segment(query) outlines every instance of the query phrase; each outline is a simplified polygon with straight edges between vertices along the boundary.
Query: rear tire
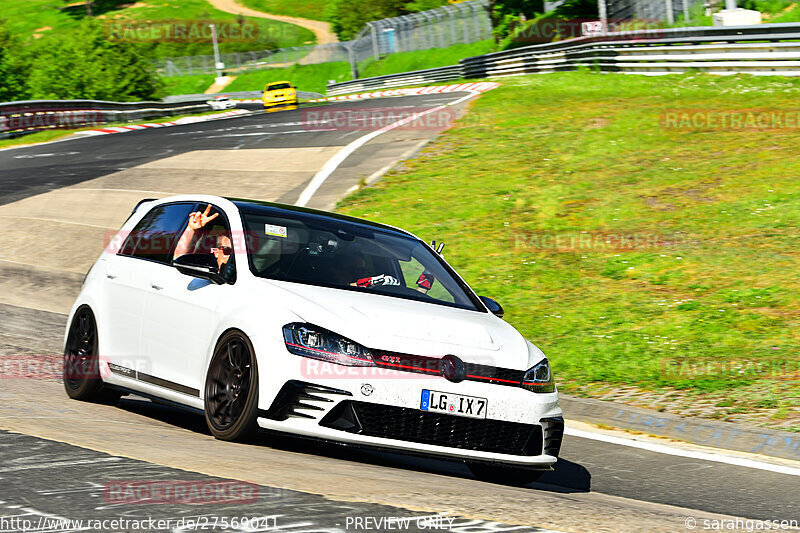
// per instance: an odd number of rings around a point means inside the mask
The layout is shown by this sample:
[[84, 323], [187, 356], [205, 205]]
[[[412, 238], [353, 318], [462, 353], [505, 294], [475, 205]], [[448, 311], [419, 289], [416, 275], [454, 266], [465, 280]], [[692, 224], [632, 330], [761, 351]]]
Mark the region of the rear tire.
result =
[[74, 315], [67, 338], [64, 355], [63, 379], [66, 392], [70, 398], [82, 401], [87, 401], [103, 403], [115, 403], [122, 395], [118, 392], [104, 388], [99, 369], [98, 343], [96, 322], [92, 310], [87, 306], [81, 306]]
[[234, 330], [223, 335], [218, 343], [208, 369], [205, 387], [204, 407], [207, 424], [213, 435], [220, 440], [244, 440], [258, 429], [256, 420], [258, 401], [258, 373], [254, 349], [248, 338], [241, 332]]
[[508, 485], [523, 486], [530, 484], [539, 479], [544, 472], [540, 470], [535, 470], [523, 467], [512, 467], [486, 463], [479, 463], [468, 463], [468, 466], [473, 475], [480, 480], [495, 483]]

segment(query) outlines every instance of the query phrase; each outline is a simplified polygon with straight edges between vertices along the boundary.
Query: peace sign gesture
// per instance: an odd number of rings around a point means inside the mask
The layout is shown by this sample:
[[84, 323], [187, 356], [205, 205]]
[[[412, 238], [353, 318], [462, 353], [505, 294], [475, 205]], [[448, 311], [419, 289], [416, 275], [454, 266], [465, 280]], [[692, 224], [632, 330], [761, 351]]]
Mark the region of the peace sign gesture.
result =
[[212, 205], [207, 204], [205, 211], [201, 213], [200, 211], [190, 213], [189, 218], [188, 227], [194, 230], [198, 230], [202, 228], [209, 222], [215, 218], [220, 214], [215, 212], [212, 216], [208, 216]]

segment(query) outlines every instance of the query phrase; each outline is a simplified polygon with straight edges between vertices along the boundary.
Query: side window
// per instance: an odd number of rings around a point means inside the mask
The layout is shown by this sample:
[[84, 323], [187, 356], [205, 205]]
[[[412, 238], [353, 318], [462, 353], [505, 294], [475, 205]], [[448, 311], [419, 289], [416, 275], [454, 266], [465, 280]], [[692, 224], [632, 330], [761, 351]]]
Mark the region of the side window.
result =
[[[205, 203], [198, 203], [193, 206], [193, 212], [199, 217], [193, 222], [200, 227], [190, 227], [194, 224], [187, 224], [175, 239], [176, 245], [173, 249], [173, 258], [177, 258], [184, 254], [207, 255], [215, 260], [217, 264], [218, 272], [231, 283], [235, 282], [236, 274], [232, 235], [226, 215], [216, 205]], [[189, 223], [189, 212], [184, 220]]]
[[193, 208], [194, 204], [187, 203], [185, 204], [172, 204], [155, 207], [137, 224], [128, 236], [119, 254], [166, 263], [171, 263], [171, 252], [184, 227]]

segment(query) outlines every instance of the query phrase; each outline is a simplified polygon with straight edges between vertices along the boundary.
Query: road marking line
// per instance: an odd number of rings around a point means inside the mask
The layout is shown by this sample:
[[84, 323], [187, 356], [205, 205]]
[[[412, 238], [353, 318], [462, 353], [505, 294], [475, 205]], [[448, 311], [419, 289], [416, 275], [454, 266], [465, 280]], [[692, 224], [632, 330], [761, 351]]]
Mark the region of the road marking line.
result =
[[76, 225], [109, 230], [115, 230], [115, 228], [107, 226], [64, 220], [41, 217], [34, 217], [15, 215], [6, 215], [0, 214], [0, 218], [12, 218], [18, 220], [31, 220], [49, 222], [59, 224]]
[[314, 128], [316, 129], [295, 130], [276, 132], [266, 132], [244, 133], [236, 133], [206, 136], [202, 137], [206, 139], [237, 137], [260, 136], [274, 136], [287, 134], [310, 133], [315, 133], [323, 131], [335, 131], [335, 128]]
[[381, 134], [413, 121], [417, 120], [421, 117], [459, 103], [482, 93], [475, 91], [468, 95], [446, 104], [435, 107], [423, 112], [417, 113], [362, 136], [345, 146], [330, 159], [325, 164], [314, 176], [307, 186], [300, 195], [295, 205], [302, 207], [306, 206], [316, 192], [326, 180], [344, 161], [348, 157], [359, 148], [368, 142]]
[[94, 191], [100, 191], [123, 192], [129, 192], [153, 194], [159, 194], [169, 196], [180, 194], [175, 192], [169, 192], [146, 190], [133, 189], [117, 188], [99, 188], [77, 187], [70, 188], [63, 188], [58, 190], [63, 191], [75, 192]]
[[58, 466], [72, 466], [88, 464], [93, 464], [99, 462], [115, 462], [123, 459], [120, 457], [109, 457], [107, 458], [96, 458], [80, 460], [66, 461], [62, 461], [47, 463], [36, 463], [4, 467], [0, 468], [0, 473], [34, 469], [45, 469]]
[[[384, 174], [399, 164], [399, 162], [407, 159], [422, 148], [429, 140], [424, 140], [417, 143], [408, 150], [403, 153], [396, 161], [386, 165], [373, 173], [363, 181], [366, 185], [370, 185], [377, 181]], [[346, 192], [348, 195], [356, 191], [360, 188], [360, 184], [356, 184], [348, 189]]]
[[723, 463], [735, 466], [764, 470], [787, 475], [800, 476], [800, 468], [775, 464], [739, 457], [707, 452], [692, 451], [670, 446], [587, 431], [574, 428], [566, 427], [564, 433], [571, 436], [600, 441], [622, 446], [626, 446], [653, 452], [699, 460]]

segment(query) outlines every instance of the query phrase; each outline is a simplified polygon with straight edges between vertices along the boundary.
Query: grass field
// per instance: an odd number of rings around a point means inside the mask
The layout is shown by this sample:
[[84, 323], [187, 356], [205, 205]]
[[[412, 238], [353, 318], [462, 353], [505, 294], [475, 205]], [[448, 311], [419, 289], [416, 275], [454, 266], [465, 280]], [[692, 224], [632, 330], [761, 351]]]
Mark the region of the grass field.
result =
[[[346, 81], [351, 79], [349, 64], [341, 62], [312, 65], [297, 65], [285, 68], [266, 69], [242, 73], [226, 88], [227, 92], [261, 90], [267, 82], [279, 80], [290, 80], [301, 90], [324, 94], [328, 80]], [[390, 55], [379, 61], [370, 61], [360, 65], [360, 77], [376, 76], [455, 64], [462, 58], [489, 52], [493, 46], [491, 41], [482, 41], [476, 43], [452, 46], [448, 48], [398, 53]], [[213, 83], [214, 76], [209, 75], [164, 78], [167, 94], [188, 94], [201, 93]]]
[[[97, 19], [109, 24], [130, 21], [210, 20], [229, 21], [237, 20], [237, 16], [217, 10], [204, 0], [164, 0], [157, 2], [146, 0], [134, 3], [128, 3], [117, 0], [98, 1], [94, 13]], [[74, 28], [85, 15], [85, 8], [81, 6], [61, 10], [66, 4], [63, 0], [4, 0], [0, 16], [6, 20], [10, 32], [25, 39], [33, 39], [34, 34], [43, 36]], [[219, 42], [222, 53], [263, 48], [263, 43], [273, 43], [279, 47], [296, 46], [315, 42], [313, 33], [296, 25], [259, 18], [245, 18], [258, 25], [257, 42]], [[184, 43], [160, 43], [159, 48], [160, 55], [181, 54], [213, 54], [210, 42], [188, 46]]]
[[[800, 80], [768, 77], [675, 75], [656, 78], [574, 72], [504, 79], [502, 87], [481, 95], [464, 118], [415, 158], [377, 184], [355, 194], [339, 205], [342, 212], [407, 228], [423, 238], [447, 241], [447, 258], [479, 293], [496, 299], [506, 308], [506, 319], [543, 349], [552, 361], [561, 390], [606, 398], [632, 391], [659, 398], [656, 408], [689, 413], [698, 405], [706, 406], [705, 416], [734, 419], [747, 412], [761, 423], [800, 431], [800, 279], [795, 272], [800, 253], [795, 241], [800, 218], [798, 141]], [[721, 114], [727, 111], [785, 112], [785, 126], [773, 129], [716, 127], [675, 127], [682, 110]]]
[[389, 55], [377, 62], [371, 60], [359, 66], [359, 77], [369, 77], [452, 65], [457, 64], [460, 59], [492, 52], [494, 44], [492, 40], [487, 40], [468, 44], [459, 44], [444, 48], [406, 52], [401, 52]]
[[289, 80], [301, 91], [309, 91], [324, 94], [327, 81], [331, 79], [344, 80], [349, 79], [349, 66], [345, 63], [326, 63], [315, 65], [296, 65], [286, 68], [267, 69], [249, 72], [240, 75], [224, 90], [231, 91], [253, 91], [262, 90], [267, 83], [272, 81]]
[[214, 82], [215, 75], [193, 75], [191, 76], [169, 77], [162, 78], [165, 85], [164, 94], [169, 95], [200, 94], [204, 93]]
[[316, 20], [325, 20], [325, 16], [326, 0], [302, 0], [298, 1], [292, 0], [241, 0], [242, 4], [252, 9], [271, 14], [286, 15]]

